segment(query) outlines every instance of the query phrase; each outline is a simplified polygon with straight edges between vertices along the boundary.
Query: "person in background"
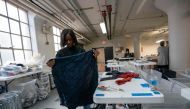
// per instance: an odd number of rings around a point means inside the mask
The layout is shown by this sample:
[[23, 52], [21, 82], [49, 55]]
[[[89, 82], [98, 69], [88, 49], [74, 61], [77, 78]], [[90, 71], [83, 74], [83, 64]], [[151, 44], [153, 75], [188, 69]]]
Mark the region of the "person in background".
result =
[[169, 67], [169, 41], [166, 41], [166, 48], [168, 51], [168, 69]]
[[160, 41], [160, 47], [158, 49], [158, 58], [157, 67], [159, 68], [163, 68], [168, 69], [169, 68], [168, 63], [169, 65], [169, 57], [168, 52], [169, 54], [168, 48], [164, 46], [165, 44], [163, 40], [161, 43]]
[[166, 41], [166, 47], [169, 47], [169, 41]]
[[[75, 34], [73, 31], [74, 30], [68, 29], [64, 29], [61, 34], [61, 43], [60, 41], [61, 48], [58, 52], [57, 51], [56, 58], [68, 56], [75, 55], [79, 53], [85, 52], [86, 51], [82, 48], [78, 46], [78, 42]], [[48, 64], [46, 65], [52, 68], [55, 64], [55, 60], [54, 59], [50, 59], [46, 64]], [[99, 53], [97, 52], [99, 51], [94, 50], [94, 56], [97, 57]], [[90, 107], [90, 105], [86, 105], [85, 107], [84, 105], [84, 109], [89, 109]]]
[[127, 47], [126, 50], [124, 57], [130, 57], [129, 49]]

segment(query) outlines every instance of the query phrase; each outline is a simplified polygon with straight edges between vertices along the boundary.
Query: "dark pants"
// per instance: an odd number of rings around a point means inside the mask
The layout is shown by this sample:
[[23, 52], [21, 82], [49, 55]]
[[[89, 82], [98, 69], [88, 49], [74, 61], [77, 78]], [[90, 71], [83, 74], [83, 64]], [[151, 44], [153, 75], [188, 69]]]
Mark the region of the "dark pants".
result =
[[157, 65], [156, 64], [155, 69], [169, 69], [169, 65]]

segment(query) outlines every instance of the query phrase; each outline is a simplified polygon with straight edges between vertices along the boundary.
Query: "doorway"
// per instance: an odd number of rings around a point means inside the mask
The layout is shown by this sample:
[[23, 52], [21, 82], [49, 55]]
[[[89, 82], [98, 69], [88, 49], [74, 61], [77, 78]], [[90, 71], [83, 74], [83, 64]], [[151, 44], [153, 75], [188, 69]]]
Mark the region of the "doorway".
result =
[[106, 67], [107, 62], [106, 64], [107, 60], [109, 60], [113, 59], [113, 47], [100, 47], [98, 48], [93, 48], [96, 49], [99, 53], [99, 55], [97, 57], [98, 71], [99, 72], [104, 72], [109, 70], [110, 69]]

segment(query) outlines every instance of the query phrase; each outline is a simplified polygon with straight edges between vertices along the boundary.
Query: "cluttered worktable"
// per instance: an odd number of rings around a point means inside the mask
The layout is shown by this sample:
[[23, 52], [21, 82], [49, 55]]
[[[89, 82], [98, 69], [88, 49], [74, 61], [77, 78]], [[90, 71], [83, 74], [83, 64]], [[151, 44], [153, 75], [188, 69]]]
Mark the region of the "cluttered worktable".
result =
[[[24, 77], [31, 75], [38, 74], [36, 73], [40, 73], [43, 71], [39, 69], [39, 70], [30, 71], [22, 73], [12, 76], [0, 76], [0, 81], [5, 83], [5, 91], [8, 92], [8, 86], [13, 80]], [[9, 82], [8, 83], [8, 81], [9, 81]]]
[[130, 63], [136, 66], [149, 66], [156, 65], [156, 62], [149, 61], [137, 60], [135, 61], [130, 61]]
[[[137, 104], [156, 103], [163, 103], [164, 101], [164, 95], [160, 92], [151, 90], [150, 86], [144, 79], [140, 78], [132, 78], [131, 81], [127, 82], [124, 84], [119, 85], [114, 82], [121, 78], [117, 78], [117, 79], [106, 80], [104, 81], [100, 81], [98, 86], [94, 94], [94, 102], [98, 104], [116, 104], [120, 103], [127, 104]], [[111, 75], [106, 75], [107, 72], [104, 72], [101, 78], [109, 77]], [[98, 87], [105, 87], [105, 90], [100, 88]]]

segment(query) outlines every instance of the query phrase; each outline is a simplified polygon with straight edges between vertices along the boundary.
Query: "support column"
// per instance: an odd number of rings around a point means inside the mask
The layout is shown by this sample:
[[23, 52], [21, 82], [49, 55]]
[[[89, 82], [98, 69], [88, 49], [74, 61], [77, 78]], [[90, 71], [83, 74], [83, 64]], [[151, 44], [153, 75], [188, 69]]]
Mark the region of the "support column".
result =
[[190, 68], [190, 48], [189, 50], [190, 44], [190, 4], [190, 0], [156, 0], [155, 3], [156, 7], [162, 10], [167, 13], [168, 17], [169, 36], [169, 51], [170, 69], [177, 71], [182, 71], [186, 69], [186, 68]]
[[134, 56], [136, 59], [140, 58], [140, 49], [141, 45], [140, 40], [140, 33], [134, 33], [132, 34], [131, 34], [133, 38], [134, 54]]

